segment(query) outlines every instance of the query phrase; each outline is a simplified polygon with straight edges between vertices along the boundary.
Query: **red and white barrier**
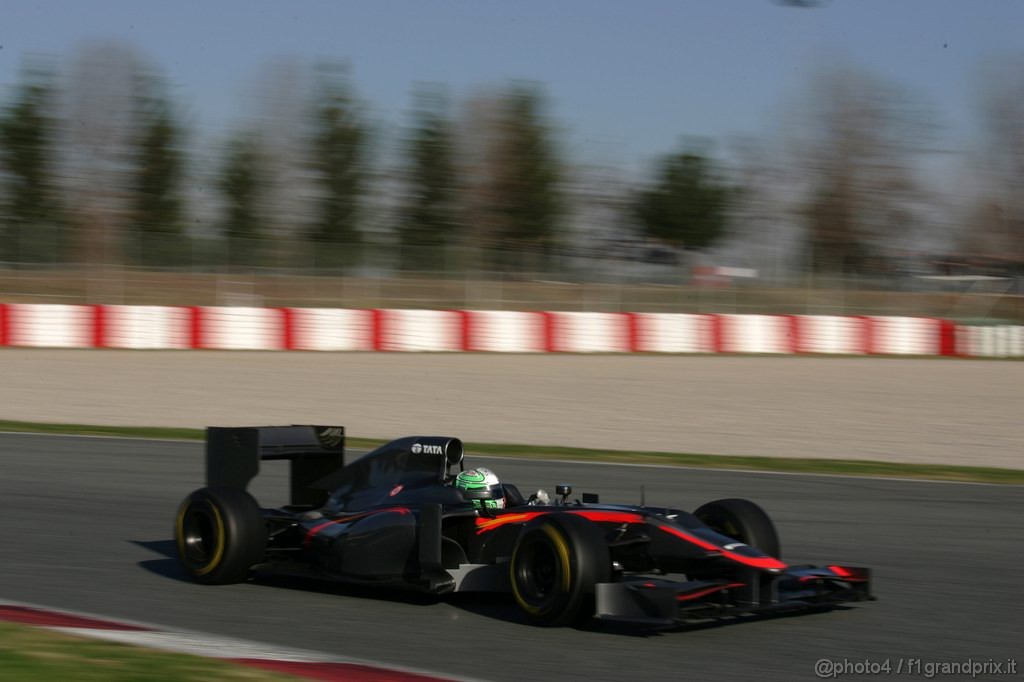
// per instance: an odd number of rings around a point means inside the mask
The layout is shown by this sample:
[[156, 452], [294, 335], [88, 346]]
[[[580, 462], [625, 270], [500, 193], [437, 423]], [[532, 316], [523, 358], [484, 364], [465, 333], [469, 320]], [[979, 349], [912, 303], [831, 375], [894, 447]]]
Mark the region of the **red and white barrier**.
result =
[[95, 307], [100, 316], [96, 331], [97, 345], [101, 347], [132, 349], [184, 349], [192, 347], [192, 322], [193, 312], [185, 307], [112, 305]]
[[4, 331], [2, 336], [6, 345], [28, 347], [87, 348], [96, 346], [96, 324], [97, 311], [103, 310], [98, 307], [82, 305], [34, 304], [7, 304], [3, 315]]
[[196, 307], [17, 304], [0, 304], [0, 346], [74, 348], [359, 351], [434, 352], [477, 351], [483, 352], [658, 353], [829, 354], [932, 355], [979, 357], [1024, 357], [1024, 325], [962, 326], [942, 319], [887, 316], [868, 317], [712, 314], [321, 309], [309, 308]]
[[633, 350], [631, 314], [621, 313], [578, 312], [544, 312], [546, 319], [547, 350], [553, 352], [570, 352], [575, 353], [598, 352], [629, 352]]
[[464, 349], [463, 324], [464, 315], [461, 311], [392, 309], [392, 310], [374, 310], [375, 316], [374, 346], [376, 350], [396, 351], [423, 351], [434, 352], [459, 351]]
[[286, 349], [321, 351], [361, 351], [374, 350], [374, 311], [345, 309], [292, 308], [283, 310], [286, 320], [286, 338], [285, 345]]
[[941, 341], [940, 328], [941, 321], [932, 318], [899, 317], [889, 316], [868, 318], [871, 329], [871, 339], [870, 352], [877, 354], [914, 355], [934, 355], [939, 354]]
[[717, 350], [732, 353], [768, 353], [783, 354], [796, 352], [796, 336], [794, 330], [794, 322], [792, 316], [774, 315], [721, 315], [717, 317], [721, 326]]
[[280, 309], [245, 307], [203, 307], [193, 309], [193, 347], [224, 350], [279, 350], [285, 348], [285, 332], [284, 315]]
[[986, 357], [1024, 357], [1024, 326], [999, 325], [995, 326], [968, 326], [960, 327], [957, 331], [957, 345], [959, 354], [967, 356]]
[[870, 352], [868, 332], [870, 328], [868, 321], [860, 317], [809, 315], [795, 317], [796, 333], [795, 351], [805, 353], [838, 354], [862, 354]]
[[716, 333], [717, 323], [716, 316], [696, 314], [652, 313], [638, 313], [634, 315], [636, 322], [636, 350], [643, 352], [666, 353], [707, 353], [716, 351]]
[[503, 352], [516, 352], [520, 353], [541, 352], [547, 350], [546, 341], [546, 320], [545, 313], [509, 311], [465, 311], [465, 350], [470, 351]]

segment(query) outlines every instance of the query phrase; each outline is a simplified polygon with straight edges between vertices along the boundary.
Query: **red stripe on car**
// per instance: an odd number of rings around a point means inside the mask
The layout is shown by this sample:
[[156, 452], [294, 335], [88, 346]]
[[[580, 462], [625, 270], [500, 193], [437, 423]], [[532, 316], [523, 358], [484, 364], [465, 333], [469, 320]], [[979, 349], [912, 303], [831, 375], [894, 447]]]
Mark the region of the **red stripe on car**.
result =
[[478, 535], [506, 525], [527, 522], [539, 516], [555, 513], [568, 513], [583, 517], [594, 522], [629, 523], [639, 523], [644, 522], [644, 517], [640, 514], [625, 512], [593, 510], [567, 510], [555, 512], [551, 511], [519, 512], [506, 514], [493, 518], [480, 517], [476, 519], [477, 533]]
[[756, 568], [772, 570], [781, 570], [787, 568], [787, 565], [779, 560], [769, 556], [757, 557], [746, 556], [729, 550], [702, 539], [673, 526], [661, 525], [660, 529], [704, 549], [717, 552], [729, 559]]
[[304, 541], [304, 545], [309, 545], [315, 535], [324, 529], [332, 525], [346, 523], [372, 515], [391, 512], [398, 513], [404, 515], [410, 513], [409, 509], [405, 507], [392, 507], [387, 508], [372, 510], [356, 514], [329, 520], [319, 524], [313, 527], [307, 531]]
[[691, 600], [717, 592], [735, 587], [740, 587], [744, 586], [744, 583], [729, 583], [731, 584], [718, 585], [688, 593], [680, 594], [675, 598], [679, 601], [686, 601]]

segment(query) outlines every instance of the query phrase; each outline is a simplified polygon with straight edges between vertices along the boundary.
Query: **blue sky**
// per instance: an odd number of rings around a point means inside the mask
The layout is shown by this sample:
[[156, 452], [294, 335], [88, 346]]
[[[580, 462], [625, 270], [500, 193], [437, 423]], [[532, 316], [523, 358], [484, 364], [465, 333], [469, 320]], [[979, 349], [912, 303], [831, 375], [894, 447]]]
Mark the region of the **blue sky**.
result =
[[375, 0], [276, 1], [240, 0], [149, 2], [136, 0], [23, 2], [7, 0], [0, 25], [0, 87], [13, 83], [24, 56], [46, 53], [67, 61], [82, 42], [113, 39], [130, 43], [160, 66], [201, 129], [218, 130], [246, 113], [257, 73], [271, 60], [286, 57], [309, 61], [324, 58], [349, 61], [356, 87], [381, 123], [401, 123], [415, 81], [445, 82], [458, 97], [513, 78], [542, 81], [552, 98], [552, 111], [575, 157], [633, 165], [675, 145], [681, 136], [708, 136], [723, 139], [742, 134], [771, 134], [788, 102], [794, 102], [819, 64], [839, 58], [894, 81], [935, 109], [948, 148], [967, 148], [977, 130], [978, 73], [987, 62], [1024, 53], [1024, 3], [1020, 0], [827, 0], [821, 9], [786, 8], [771, 0]]

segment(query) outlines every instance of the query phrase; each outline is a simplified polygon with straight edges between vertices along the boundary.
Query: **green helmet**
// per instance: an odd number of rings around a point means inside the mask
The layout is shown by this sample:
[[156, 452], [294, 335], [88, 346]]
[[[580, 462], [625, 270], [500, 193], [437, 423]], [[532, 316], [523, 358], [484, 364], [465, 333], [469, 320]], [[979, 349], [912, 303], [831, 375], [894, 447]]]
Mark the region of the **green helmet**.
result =
[[499, 479], [491, 470], [482, 467], [461, 472], [456, 478], [454, 484], [455, 488], [461, 491], [465, 497], [473, 502], [474, 507], [481, 508], [504, 508], [505, 502], [503, 489]]

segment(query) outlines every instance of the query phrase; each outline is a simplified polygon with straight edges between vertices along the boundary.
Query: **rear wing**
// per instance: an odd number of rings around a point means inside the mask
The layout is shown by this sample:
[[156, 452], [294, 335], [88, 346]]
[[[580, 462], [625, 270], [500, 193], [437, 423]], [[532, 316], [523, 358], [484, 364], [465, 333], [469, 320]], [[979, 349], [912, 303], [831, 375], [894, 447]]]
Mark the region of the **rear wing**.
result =
[[345, 443], [344, 426], [293, 425], [260, 427], [207, 427], [206, 432], [206, 485], [212, 487], [226, 487], [244, 489], [259, 472], [260, 462], [264, 460], [290, 460], [290, 502], [294, 505], [322, 506], [326, 501], [329, 491], [312, 487], [314, 483], [343, 467]]

